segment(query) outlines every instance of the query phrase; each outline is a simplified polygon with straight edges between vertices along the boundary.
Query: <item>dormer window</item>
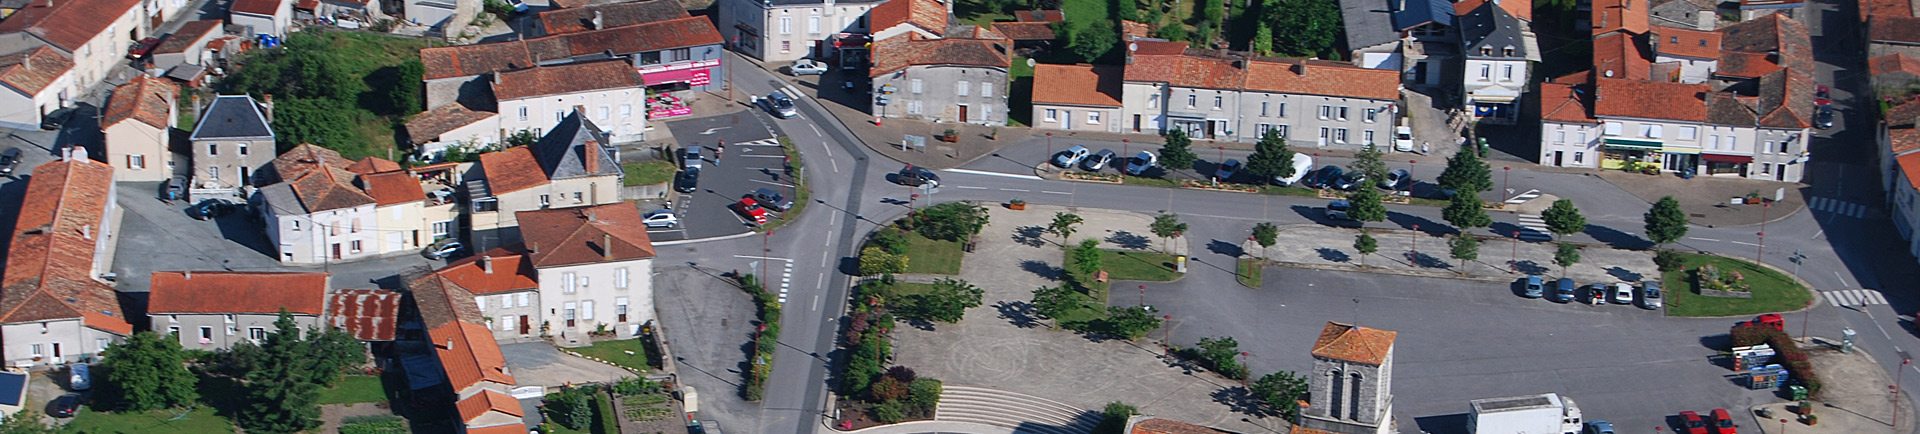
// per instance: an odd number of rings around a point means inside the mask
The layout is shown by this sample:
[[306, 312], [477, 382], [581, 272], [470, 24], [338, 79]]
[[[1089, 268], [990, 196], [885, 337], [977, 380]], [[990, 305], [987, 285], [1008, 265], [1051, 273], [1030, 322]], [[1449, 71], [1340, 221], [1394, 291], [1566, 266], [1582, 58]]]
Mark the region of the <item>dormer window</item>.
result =
[[1480, 52], [1481, 56], [1491, 56], [1492, 51], [1491, 47], [1481, 47]]
[[1678, 40], [1677, 36], [1673, 37], [1670, 37], [1670, 43], [1674, 44], [1678, 44]]
[[1505, 47], [1503, 51], [1503, 56], [1508, 57], [1513, 57], [1515, 52], [1514, 47]]

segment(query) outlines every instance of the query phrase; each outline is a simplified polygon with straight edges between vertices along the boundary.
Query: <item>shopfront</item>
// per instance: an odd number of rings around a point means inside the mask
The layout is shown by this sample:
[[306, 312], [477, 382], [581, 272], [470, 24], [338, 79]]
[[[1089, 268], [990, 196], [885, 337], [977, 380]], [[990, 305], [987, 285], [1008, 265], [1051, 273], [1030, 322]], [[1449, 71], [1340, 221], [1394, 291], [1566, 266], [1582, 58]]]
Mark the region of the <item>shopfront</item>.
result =
[[719, 83], [715, 76], [719, 71], [720, 59], [684, 62], [638, 69], [648, 92], [647, 103], [647, 114], [649, 119], [658, 119], [692, 114], [690, 104], [697, 96], [696, 90], [718, 89]]
[[1697, 170], [1700, 159], [1700, 153], [1699, 149], [1687, 148], [1662, 147], [1662, 170], [1677, 172]]
[[1655, 164], [1660, 164], [1664, 155], [1662, 143], [1658, 141], [1611, 138], [1605, 138], [1602, 145], [1603, 153], [1600, 168], [1605, 169], [1622, 169], [1632, 163]]
[[1746, 155], [1700, 154], [1706, 165], [1705, 174], [1712, 176], [1745, 176], [1748, 167], [1753, 161], [1753, 157]]

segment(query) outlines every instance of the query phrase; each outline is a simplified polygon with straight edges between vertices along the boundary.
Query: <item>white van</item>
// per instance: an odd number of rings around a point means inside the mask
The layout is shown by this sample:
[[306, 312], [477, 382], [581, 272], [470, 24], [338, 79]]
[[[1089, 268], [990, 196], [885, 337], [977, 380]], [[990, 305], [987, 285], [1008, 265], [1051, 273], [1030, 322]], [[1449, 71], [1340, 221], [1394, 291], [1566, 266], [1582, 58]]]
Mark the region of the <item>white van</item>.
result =
[[90, 389], [91, 384], [90, 371], [90, 365], [83, 363], [75, 363], [69, 365], [70, 374], [69, 385], [69, 389], [75, 391], [82, 391]]
[[1308, 154], [1296, 152], [1291, 162], [1293, 167], [1293, 175], [1289, 177], [1283, 178], [1276, 177], [1273, 181], [1274, 185], [1285, 186], [1291, 186], [1298, 182], [1312, 172], [1314, 165], [1313, 158]]

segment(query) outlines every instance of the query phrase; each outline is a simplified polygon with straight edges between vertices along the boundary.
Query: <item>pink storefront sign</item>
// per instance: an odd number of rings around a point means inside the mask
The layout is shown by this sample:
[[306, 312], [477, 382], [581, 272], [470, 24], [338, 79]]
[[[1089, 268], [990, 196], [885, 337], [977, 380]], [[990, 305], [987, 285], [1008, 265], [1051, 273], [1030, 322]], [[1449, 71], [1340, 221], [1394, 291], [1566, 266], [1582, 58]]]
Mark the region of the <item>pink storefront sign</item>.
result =
[[692, 113], [691, 109], [687, 107], [670, 107], [668, 108], [659, 108], [649, 110], [648, 115], [649, 119], [653, 119], [678, 116], [688, 115]]
[[710, 69], [695, 69], [691, 70], [676, 70], [656, 72], [643, 74], [643, 82], [649, 86], [668, 83], [683, 82], [696, 86], [702, 86], [710, 83]]

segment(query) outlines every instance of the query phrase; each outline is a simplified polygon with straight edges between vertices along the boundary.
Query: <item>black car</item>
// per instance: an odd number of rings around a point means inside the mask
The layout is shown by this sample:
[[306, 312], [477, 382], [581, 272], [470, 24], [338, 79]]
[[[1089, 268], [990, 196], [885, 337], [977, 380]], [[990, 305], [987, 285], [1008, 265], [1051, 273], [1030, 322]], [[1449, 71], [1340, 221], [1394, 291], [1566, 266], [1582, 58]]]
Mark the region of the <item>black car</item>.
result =
[[1815, 119], [1815, 126], [1820, 129], [1825, 129], [1832, 128], [1834, 124], [1834, 119], [1835, 115], [1831, 105], [1822, 105], [1817, 107]]
[[189, 215], [198, 220], [207, 220], [220, 217], [228, 214], [231, 210], [232, 206], [226, 202], [215, 199], [206, 199], [191, 207], [188, 210]]
[[1352, 171], [1350, 172], [1345, 172], [1344, 175], [1334, 182], [1335, 186], [1340, 190], [1351, 191], [1355, 190], [1368, 184], [1366, 173], [1358, 171]]
[[750, 196], [763, 207], [776, 211], [783, 212], [788, 211], [792, 206], [792, 202], [779, 193], [769, 188], [758, 188]]
[[1310, 188], [1325, 188], [1330, 187], [1343, 177], [1343, 171], [1339, 167], [1332, 165], [1328, 165], [1319, 169], [1315, 172], [1307, 177], [1306, 186]]
[[72, 117], [77, 108], [75, 107], [67, 107], [44, 115], [41, 125], [41, 129], [50, 131], [61, 129], [64, 124]]
[[7, 176], [11, 175], [19, 164], [22, 151], [16, 147], [10, 147], [0, 152], [0, 175]]
[[81, 395], [75, 394], [67, 394], [59, 397], [53, 402], [50, 409], [48, 410], [50, 415], [56, 417], [73, 417], [76, 413], [82, 401]]
[[909, 165], [904, 168], [896, 174], [896, 181], [902, 184], [915, 187], [924, 185], [932, 187], [938, 187], [940, 183], [940, 178], [932, 171], [928, 169]]
[[676, 179], [675, 190], [682, 193], [690, 193], [694, 192], [698, 189], [699, 167], [690, 167], [680, 172]]

